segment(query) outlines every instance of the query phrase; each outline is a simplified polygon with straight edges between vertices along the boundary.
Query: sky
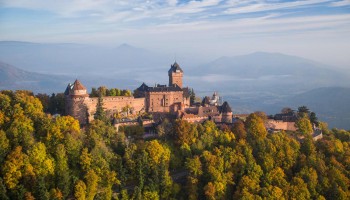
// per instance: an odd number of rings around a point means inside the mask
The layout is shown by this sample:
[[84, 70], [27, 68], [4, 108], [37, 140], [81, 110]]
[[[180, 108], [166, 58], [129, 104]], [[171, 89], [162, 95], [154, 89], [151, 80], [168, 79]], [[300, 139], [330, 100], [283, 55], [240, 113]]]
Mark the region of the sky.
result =
[[127, 43], [139, 47], [157, 51], [173, 53], [179, 56], [186, 55], [192, 55], [198, 58], [211, 59], [216, 57], [240, 55], [259, 51], [276, 52], [305, 57], [334, 66], [350, 69], [350, 0], [284, 0], [184, 0], [42, 0], [0, 0], [0, 41], [22, 41], [46, 43], [76, 43], [100, 45], [113, 47], [123, 43]]

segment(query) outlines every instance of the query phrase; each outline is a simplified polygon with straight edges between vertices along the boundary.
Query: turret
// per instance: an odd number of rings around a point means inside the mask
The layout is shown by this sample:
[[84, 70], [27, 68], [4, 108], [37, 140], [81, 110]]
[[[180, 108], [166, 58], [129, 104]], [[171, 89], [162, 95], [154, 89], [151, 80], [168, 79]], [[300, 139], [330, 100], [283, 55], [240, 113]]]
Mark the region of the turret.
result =
[[223, 122], [228, 123], [232, 123], [232, 117], [233, 115], [232, 110], [228, 103], [225, 101], [221, 107], [222, 121]]
[[79, 80], [77, 80], [72, 84], [68, 84], [68, 85], [65, 92], [65, 111], [66, 115], [69, 115], [79, 120], [79, 123], [82, 125], [86, 124], [88, 120], [87, 119], [87, 108], [84, 102], [89, 96], [86, 89]]
[[88, 95], [86, 88], [82, 84], [80, 81], [76, 79], [74, 83], [73, 84], [72, 86], [71, 84], [71, 89], [69, 91], [69, 96], [82, 97], [87, 97]]
[[177, 85], [181, 88], [183, 87], [183, 83], [182, 81], [183, 75], [183, 71], [180, 67], [176, 61], [171, 67], [168, 72], [169, 78], [169, 86]]

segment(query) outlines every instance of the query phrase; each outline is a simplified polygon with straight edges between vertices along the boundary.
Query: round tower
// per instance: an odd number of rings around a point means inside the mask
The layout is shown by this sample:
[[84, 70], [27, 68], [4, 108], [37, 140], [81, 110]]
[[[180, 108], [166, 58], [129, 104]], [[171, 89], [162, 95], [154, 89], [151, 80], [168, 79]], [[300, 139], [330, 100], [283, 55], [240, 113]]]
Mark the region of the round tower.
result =
[[222, 122], [227, 123], [232, 123], [232, 119], [233, 115], [232, 110], [228, 103], [225, 101], [221, 107], [222, 121]]
[[74, 84], [69, 84], [67, 87], [65, 94], [66, 94], [66, 114], [71, 116], [78, 120], [81, 125], [83, 125], [87, 123], [88, 119], [87, 113], [88, 113], [87, 107], [85, 103], [85, 100], [90, 97], [89, 96], [85, 87], [79, 80], [75, 80]]
[[183, 75], [183, 71], [180, 67], [176, 61], [171, 67], [168, 72], [169, 78], [169, 86], [174, 86], [175, 84], [179, 86], [181, 89], [183, 86], [183, 80], [182, 82]]

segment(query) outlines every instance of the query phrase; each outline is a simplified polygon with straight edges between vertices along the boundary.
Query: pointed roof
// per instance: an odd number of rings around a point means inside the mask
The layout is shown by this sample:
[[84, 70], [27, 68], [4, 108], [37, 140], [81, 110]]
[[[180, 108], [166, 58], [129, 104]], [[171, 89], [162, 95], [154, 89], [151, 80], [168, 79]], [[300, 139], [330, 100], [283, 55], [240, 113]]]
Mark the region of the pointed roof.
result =
[[144, 92], [144, 91], [148, 91], [148, 89], [149, 87], [143, 82], [141, 86], [136, 89], [136, 90]]
[[73, 84], [72, 90], [86, 90], [85, 86], [83, 85], [82, 84], [77, 78]]
[[232, 110], [228, 103], [226, 101], [222, 104], [221, 108], [221, 112], [223, 113], [227, 113], [232, 112]]
[[64, 93], [65, 95], [69, 95], [69, 93], [70, 89], [71, 91], [72, 85], [73, 84], [69, 83], [66, 88], [65, 92]]
[[210, 98], [211, 97], [205, 96], [202, 101], [202, 106], [207, 105], [211, 104], [210, 103]]
[[171, 67], [168, 72], [170, 73], [173, 72], [177, 72], [179, 69], [180, 72], [184, 72], [183, 71], [180, 67], [178, 63], [175, 61], [173, 65], [171, 65]]

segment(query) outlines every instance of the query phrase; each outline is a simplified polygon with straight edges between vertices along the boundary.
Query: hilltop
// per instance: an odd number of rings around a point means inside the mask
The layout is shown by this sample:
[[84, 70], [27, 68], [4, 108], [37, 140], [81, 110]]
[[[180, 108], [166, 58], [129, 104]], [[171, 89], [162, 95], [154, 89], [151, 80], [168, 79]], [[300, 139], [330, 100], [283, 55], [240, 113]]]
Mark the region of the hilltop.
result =
[[44, 74], [31, 72], [26, 71], [11, 65], [0, 61], [0, 90], [32, 90], [36, 92], [44, 92], [49, 93], [58, 92], [62, 92], [62, 88], [66, 87], [66, 82], [72, 78], [65, 76]]

